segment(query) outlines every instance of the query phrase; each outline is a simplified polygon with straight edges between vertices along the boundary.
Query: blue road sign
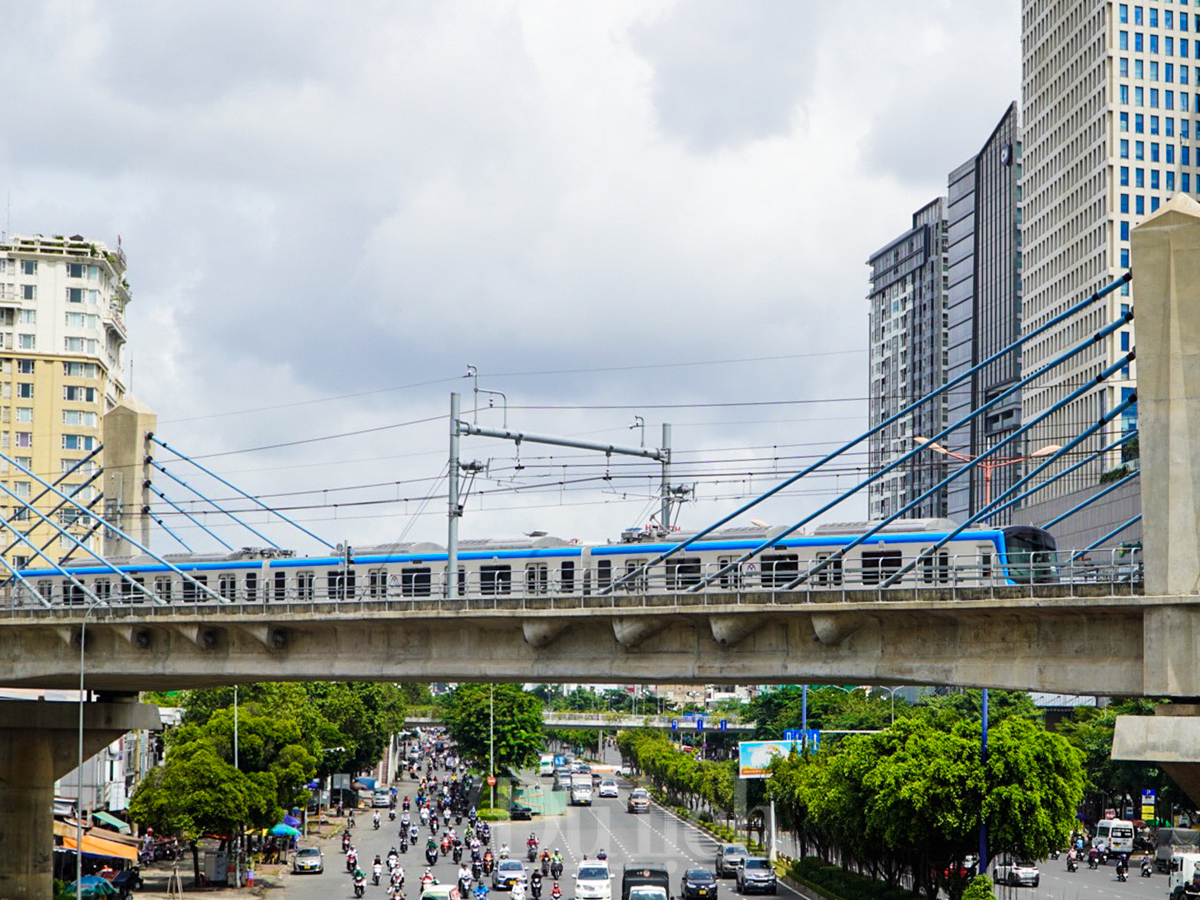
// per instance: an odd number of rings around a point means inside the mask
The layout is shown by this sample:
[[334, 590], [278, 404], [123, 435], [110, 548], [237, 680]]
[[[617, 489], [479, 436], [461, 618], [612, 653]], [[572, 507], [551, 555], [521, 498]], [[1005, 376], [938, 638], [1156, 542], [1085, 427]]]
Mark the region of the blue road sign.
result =
[[721, 719], [719, 723], [719, 729], [722, 731], [726, 731], [728, 728], [728, 721], [725, 719]]
[[782, 738], [786, 741], [803, 741], [801, 730], [785, 730]]
[[678, 730], [678, 719], [672, 718], [670, 721], [670, 726], [671, 730]]
[[705, 720], [701, 717], [697, 717], [695, 724], [697, 730], [703, 730], [705, 726]]

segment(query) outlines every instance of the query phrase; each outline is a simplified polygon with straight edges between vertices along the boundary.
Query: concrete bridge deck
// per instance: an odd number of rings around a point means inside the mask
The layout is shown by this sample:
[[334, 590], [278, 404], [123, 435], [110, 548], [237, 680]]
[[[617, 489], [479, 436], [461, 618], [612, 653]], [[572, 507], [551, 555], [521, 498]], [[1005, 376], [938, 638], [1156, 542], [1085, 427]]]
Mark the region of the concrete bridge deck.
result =
[[965, 590], [643, 595], [556, 598], [418, 599], [310, 603], [134, 606], [8, 610], [0, 618], [0, 685], [69, 688], [78, 681], [80, 631], [87, 618], [87, 680], [93, 690], [124, 691], [218, 685], [250, 680], [484, 680], [799, 683], [945, 684], [1090, 694], [1199, 696], [1200, 672], [1192, 672], [1192, 646], [1200, 640], [1200, 597], [1114, 595], [1109, 585], [1075, 585], [1066, 597], [1059, 586]]

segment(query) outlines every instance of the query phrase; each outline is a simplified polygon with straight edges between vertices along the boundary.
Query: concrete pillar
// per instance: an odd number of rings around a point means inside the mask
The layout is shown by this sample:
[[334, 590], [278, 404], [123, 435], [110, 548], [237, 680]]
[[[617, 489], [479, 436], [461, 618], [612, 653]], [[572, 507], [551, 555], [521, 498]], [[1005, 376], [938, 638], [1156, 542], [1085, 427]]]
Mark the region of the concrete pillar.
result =
[[1200, 203], [1185, 194], [1177, 194], [1153, 215], [1132, 230], [1132, 257], [1136, 297], [1137, 379], [1146, 594], [1194, 595], [1200, 592], [1200, 454], [1194, 451], [1200, 444], [1200, 290]]
[[[0, 701], [0, 849], [0, 897], [10, 900], [43, 900], [52, 896], [54, 781], [76, 767], [79, 754], [79, 707], [76, 702]], [[158, 708], [140, 703], [84, 703], [83, 756], [85, 760], [130, 730], [160, 727]]]
[[[151, 478], [145, 460], [149, 452], [145, 435], [157, 428], [157, 415], [130, 394], [126, 394], [121, 403], [104, 415], [103, 422], [103, 455], [105, 503], [104, 517], [144, 546], [149, 546], [151, 519], [142, 511], [150, 505], [151, 496], [146, 483]], [[104, 529], [103, 555], [107, 557], [133, 555], [136, 548], [114, 532]]]

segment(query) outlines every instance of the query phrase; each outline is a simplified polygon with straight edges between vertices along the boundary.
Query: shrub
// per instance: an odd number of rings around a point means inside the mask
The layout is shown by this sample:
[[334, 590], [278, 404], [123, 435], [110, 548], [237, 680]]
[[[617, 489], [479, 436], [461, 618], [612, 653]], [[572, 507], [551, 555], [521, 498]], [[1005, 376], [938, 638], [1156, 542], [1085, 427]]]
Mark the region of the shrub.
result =
[[883, 883], [862, 875], [846, 872], [837, 866], [827, 864], [815, 857], [806, 857], [793, 862], [787, 873], [792, 878], [836, 900], [923, 900], [920, 895], [900, 889], [889, 888]]
[[980, 874], [973, 879], [966, 887], [962, 896], [962, 900], [993, 900], [994, 896], [993, 889], [993, 884], [990, 878], [985, 874]]

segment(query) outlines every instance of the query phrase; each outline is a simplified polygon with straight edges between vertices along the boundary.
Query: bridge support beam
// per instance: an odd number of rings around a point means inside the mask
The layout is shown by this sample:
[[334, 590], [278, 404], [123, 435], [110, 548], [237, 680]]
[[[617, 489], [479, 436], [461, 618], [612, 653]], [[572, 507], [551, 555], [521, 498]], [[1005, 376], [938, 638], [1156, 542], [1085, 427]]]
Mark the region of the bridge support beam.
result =
[[[55, 780], [76, 768], [79, 751], [79, 705], [75, 703], [35, 701], [0, 701], [0, 848], [0, 896], [12, 900], [43, 900], [53, 895], [52, 870], [54, 838], [53, 809]], [[83, 756], [85, 760], [128, 731], [140, 728], [158, 728], [160, 721], [157, 706], [117, 702], [84, 703]]]
[[1200, 203], [1185, 194], [1178, 194], [1132, 231], [1133, 270], [1136, 276], [1137, 380], [1146, 595], [1195, 595], [1200, 593], [1200, 455], [1193, 451], [1200, 442], [1200, 306], [1195, 302], [1200, 293]]
[[1196, 805], [1200, 807], [1200, 704], [1174, 703], [1157, 707], [1155, 716], [1119, 716], [1116, 721], [1111, 757], [1115, 760], [1125, 760], [1156, 763], [1168, 774]]

